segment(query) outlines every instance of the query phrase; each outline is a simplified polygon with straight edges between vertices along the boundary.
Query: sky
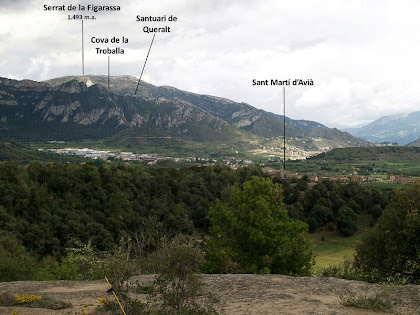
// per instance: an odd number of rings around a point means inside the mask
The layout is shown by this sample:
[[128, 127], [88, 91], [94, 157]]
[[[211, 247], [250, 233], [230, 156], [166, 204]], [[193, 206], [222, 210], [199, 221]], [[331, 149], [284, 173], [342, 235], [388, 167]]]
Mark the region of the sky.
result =
[[[283, 113], [283, 88], [279, 86], [252, 86], [253, 80], [313, 79], [314, 84], [310, 86], [286, 86], [286, 115], [291, 118], [317, 121], [331, 127], [353, 126], [370, 122], [383, 116], [420, 110], [420, 18], [420, 1], [411, 0], [260, 0], [87, 0], [0, 0], [0, 77], [40, 81], [67, 75], [82, 75], [82, 44], [81, 20], [68, 20], [68, 14], [94, 15], [96, 20], [84, 20], [84, 46], [85, 74], [106, 75], [108, 54], [97, 54], [96, 48], [119, 47], [124, 49], [124, 54], [110, 55], [110, 75], [131, 75], [139, 78], [153, 35], [143, 31], [143, 26], [158, 27], [170, 26], [171, 33], [157, 33], [141, 80], [156, 85], [165, 85], [196, 93], [219, 96], [279, 114]], [[72, 12], [44, 11], [44, 5], [80, 5], [120, 5], [120, 12]], [[136, 22], [136, 16], [177, 16], [177, 22]], [[129, 43], [91, 43], [92, 37], [109, 39], [126, 37]]]

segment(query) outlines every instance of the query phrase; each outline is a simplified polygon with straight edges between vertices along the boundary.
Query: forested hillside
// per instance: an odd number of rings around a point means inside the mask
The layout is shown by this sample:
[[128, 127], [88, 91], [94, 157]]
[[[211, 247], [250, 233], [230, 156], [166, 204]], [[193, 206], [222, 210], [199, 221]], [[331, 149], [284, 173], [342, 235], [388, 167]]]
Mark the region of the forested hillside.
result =
[[[166, 169], [102, 165], [98, 167], [91, 165], [54, 164], [44, 165], [37, 163], [24, 167], [8, 162], [0, 165], [0, 233], [11, 235], [20, 240], [26, 249], [39, 258], [50, 255], [60, 258], [68, 247], [72, 246], [75, 240], [79, 240], [83, 243], [90, 241], [98, 250], [110, 250], [122, 236], [132, 236], [141, 231], [149, 230], [170, 237], [179, 234], [190, 234], [194, 232], [208, 233], [209, 225], [207, 215], [209, 208], [214, 205], [216, 199], [224, 200], [230, 191], [230, 187], [235, 183], [241, 184], [255, 176], [263, 176], [259, 168], [244, 168], [234, 171], [228, 168], [220, 167]], [[291, 217], [308, 223], [310, 231], [314, 231], [319, 227], [329, 223], [332, 229], [338, 228], [344, 235], [351, 235], [355, 230], [355, 219], [358, 213], [372, 213], [376, 219], [388, 203], [388, 194], [355, 184], [343, 185], [328, 182], [319, 184], [309, 189], [306, 181], [302, 180], [294, 184], [282, 183], [284, 187], [284, 202]]]

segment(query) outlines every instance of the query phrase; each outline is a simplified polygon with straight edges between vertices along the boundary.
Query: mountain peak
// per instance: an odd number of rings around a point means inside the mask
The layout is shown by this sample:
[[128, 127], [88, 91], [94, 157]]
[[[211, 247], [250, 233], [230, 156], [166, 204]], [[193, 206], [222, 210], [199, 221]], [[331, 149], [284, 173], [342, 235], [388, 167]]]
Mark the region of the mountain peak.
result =
[[86, 92], [88, 87], [86, 83], [84, 82], [80, 82], [74, 79], [66, 82], [65, 82], [57, 87], [57, 90], [61, 92], [72, 93], [79, 93]]
[[369, 141], [380, 143], [386, 141], [392, 143], [396, 142], [400, 145], [405, 145], [414, 141], [420, 137], [420, 112], [414, 112], [412, 113], [400, 113], [382, 117], [361, 128], [352, 130], [347, 130], [353, 135]]
[[[284, 127], [282, 117], [256, 108], [250, 105], [215, 96], [203, 95], [180, 90], [173, 87], [159, 87], [142, 81], [137, 92], [138, 97], [133, 97], [138, 80], [130, 76], [114, 76], [109, 78], [105, 76], [85, 75], [83, 76], [69, 76], [50, 80], [45, 83], [0, 79], [0, 89], [5, 91], [4, 95], [9, 95], [9, 99], [2, 101], [7, 114], [2, 117], [3, 122], [0, 134], [24, 137], [45, 137], [73, 139], [105, 138], [110, 136], [123, 138], [129, 135], [137, 139], [139, 133], [142, 135], [151, 133], [197, 141], [231, 143], [248, 143], [253, 147], [255, 138], [275, 138], [283, 135]], [[316, 122], [302, 120], [296, 121], [286, 117], [287, 136], [299, 139], [307, 139], [303, 142], [307, 148], [306, 140], [310, 142], [309, 146], [319, 148], [339, 146], [360, 145], [363, 141], [352, 137], [335, 129], [330, 129]], [[311, 140], [323, 138], [323, 142], [319, 144]], [[22, 105], [13, 109], [9, 105]]]

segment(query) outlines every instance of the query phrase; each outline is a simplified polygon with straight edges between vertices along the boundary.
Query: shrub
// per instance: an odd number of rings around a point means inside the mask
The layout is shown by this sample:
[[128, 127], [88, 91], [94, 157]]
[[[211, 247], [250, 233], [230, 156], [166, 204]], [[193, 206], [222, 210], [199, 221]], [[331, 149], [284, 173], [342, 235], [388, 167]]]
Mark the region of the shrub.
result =
[[[162, 242], [158, 250], [151, 254], [148, 258], [148, 263], [157, 274], [152, 286], [141, 286], [137, 283], [133, 290], [136, 293], [147, 293], [149, 297], [148, 302], [146, 303], [137, 298], [133, 298], [133, 293], [129, 294], [128, 287], [117, 289], [117, 294], [123, 307], [127, 314], [195, 314], [200, 315], [213, 314], [217, 314], [216, 308], [217, 300], [214, 296], [205, 292], [204, 288], [204, 284], [201, 277], [198, 273], [200, 267], [204, 260], [204, 254], [201, 250], [190, 245], [183, 239], [177, 238], [171, 242]], [[121, 314], [118, 303], [112, 298], [99, 298], [101, 305], [94, 312], [94, 314]]]
[[382, 312], [391, 310], [393, 306], [392, 302], [388, 300], [381, 294], [377, 294], [371, 298], [365, 294], [359, 293], [361, 294], [352, 294], [346, 297], [341, 296], [342, 304], [348, 307], [354, 307], [364, 309], [368, 309], [379, 312]]
[[136, 260], [131, 259], [131, 240], [122, 238], [119, 246], [115, 246], [111, 252], [103, 251], [97, 251], [89, 241], [87, 245], [75, 240], [76, 247], [68, 249], [68, 253], [59, 265], [53, 258], [45, 258], [41, 264], [42, 268], [38, 272], [38, 280], [51, 280], [55, 279], [64, 280], [94, 280], [103, 279], [106, 275], [115, 285], [121, 286], [131, 276], [138, 271]]
[[356, 268], [365, 280], [373, 282], [383, 282], [420, 284], [420, 182], [409, 186], [406, 190], [400, 191], [396, 191], [394, 196], [387, 208], [383, 211], [382, 215], [379, 219], [376, 227], [370, 231], [362, 238], [362, 242], [356, 247], [355, 264]]
[[11, 281], [26, 280], [30, 280], [34, 279], [36, 273], [37, 265], [37, 261], [26, 252], [25, 249], [15, 237], [11, 236], [0, 236], [0, 282]]
[[[150, 314], [150, 309], [147, 304], [142, 302], [138, 299], [132, 298], [124, 291], [120, 291], [118, 295], [120, 301], [126, 314]], [[121, 315], [121, 310], [114, 298], [110, 299], [106, 298], [98, 298], [100, 305], [93, 310], [92, 314], [98, 315], [107, 314], [105, 315], [111, 314]]]
[[349, 258], [345, 258], [344, 262], [340, 265], [336, 265], [330, 266], [326, 268], [321, 272], [321, 276], [324, 277], [331, 277], [350, 280], [361, 280], [360, 276], [355, 268], [354, 269], [353, 263]]
[[204, 254], [201, 250], [183, 242], [179, 239], [161, 249], [155, 256], [158, 260], [156, 261], [158, 265], [158, 274], [154, 281], [154, 294], [158, 301], [159, 312], [163, 314], [217, 314], [215, 307], [217, 300], [210, 294], [204, 293], [204, 285], [201, 275], [198, 274], [200, 266], [204, 263]]
[[41, 296], [32, 294], [14, 295], [8, 292], [4, 292], [0, 294], [0, 306], [18, 306], [24, 304], [25, 307], [35, 308], [58, 309], [63, 309], [71, 307], [71, 304], [63, 301], [57, 300], [51, 297], [47, 296]]

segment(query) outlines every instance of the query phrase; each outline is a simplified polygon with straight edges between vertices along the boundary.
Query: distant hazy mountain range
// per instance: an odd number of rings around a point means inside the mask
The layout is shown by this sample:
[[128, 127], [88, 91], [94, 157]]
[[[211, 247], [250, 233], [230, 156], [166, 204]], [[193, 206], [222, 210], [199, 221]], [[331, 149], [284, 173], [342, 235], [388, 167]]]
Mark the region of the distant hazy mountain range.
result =
[[420, 147], [420, 138], [418, 139], [417, 140], [412, 142], [406, 145], [409, 146], [413, 146]]
[[356, 137], [358, 137], [373, 142], [379, 143], [384, 142], [397, 143], [400, 145], [405, 145], [410, 144], [420, 138], [420, 111], [407, 114], [400, 114], [385, 116], [361, 128], [355, 128], [343, 129]]
[[[109, 92], [107, 88], [108, 80], [107, 76], [78, 76], [76, 77], [64, 77], [42, 82], [26, 80], [20, 81], [0, 78], [0, 136], [19, 138], [48, 140], [57, 139], [65, 140], [91, 138], [96, 139], [128, 133], [132, 136], [141, 135], [167, 135], [195, 141], [220, 141], [227, 142], [248, 141], [263, 138], [283, 136], [283, 116], [260, 110], [250, 105], [218, 97], [192, 93], [165, 86], [156, 86], [142, 82], [135, 97], [134, 94], [137, 78], [129, 76], [111, 77]], [[286, 117], [287, 136], [301, 138], [320, 138], [331, 140], [339, 147], [366, 145], [365, 141], [355, 138], [348, 133], [326, 127], [316, 122], [304, 120], [294, 120]]]

